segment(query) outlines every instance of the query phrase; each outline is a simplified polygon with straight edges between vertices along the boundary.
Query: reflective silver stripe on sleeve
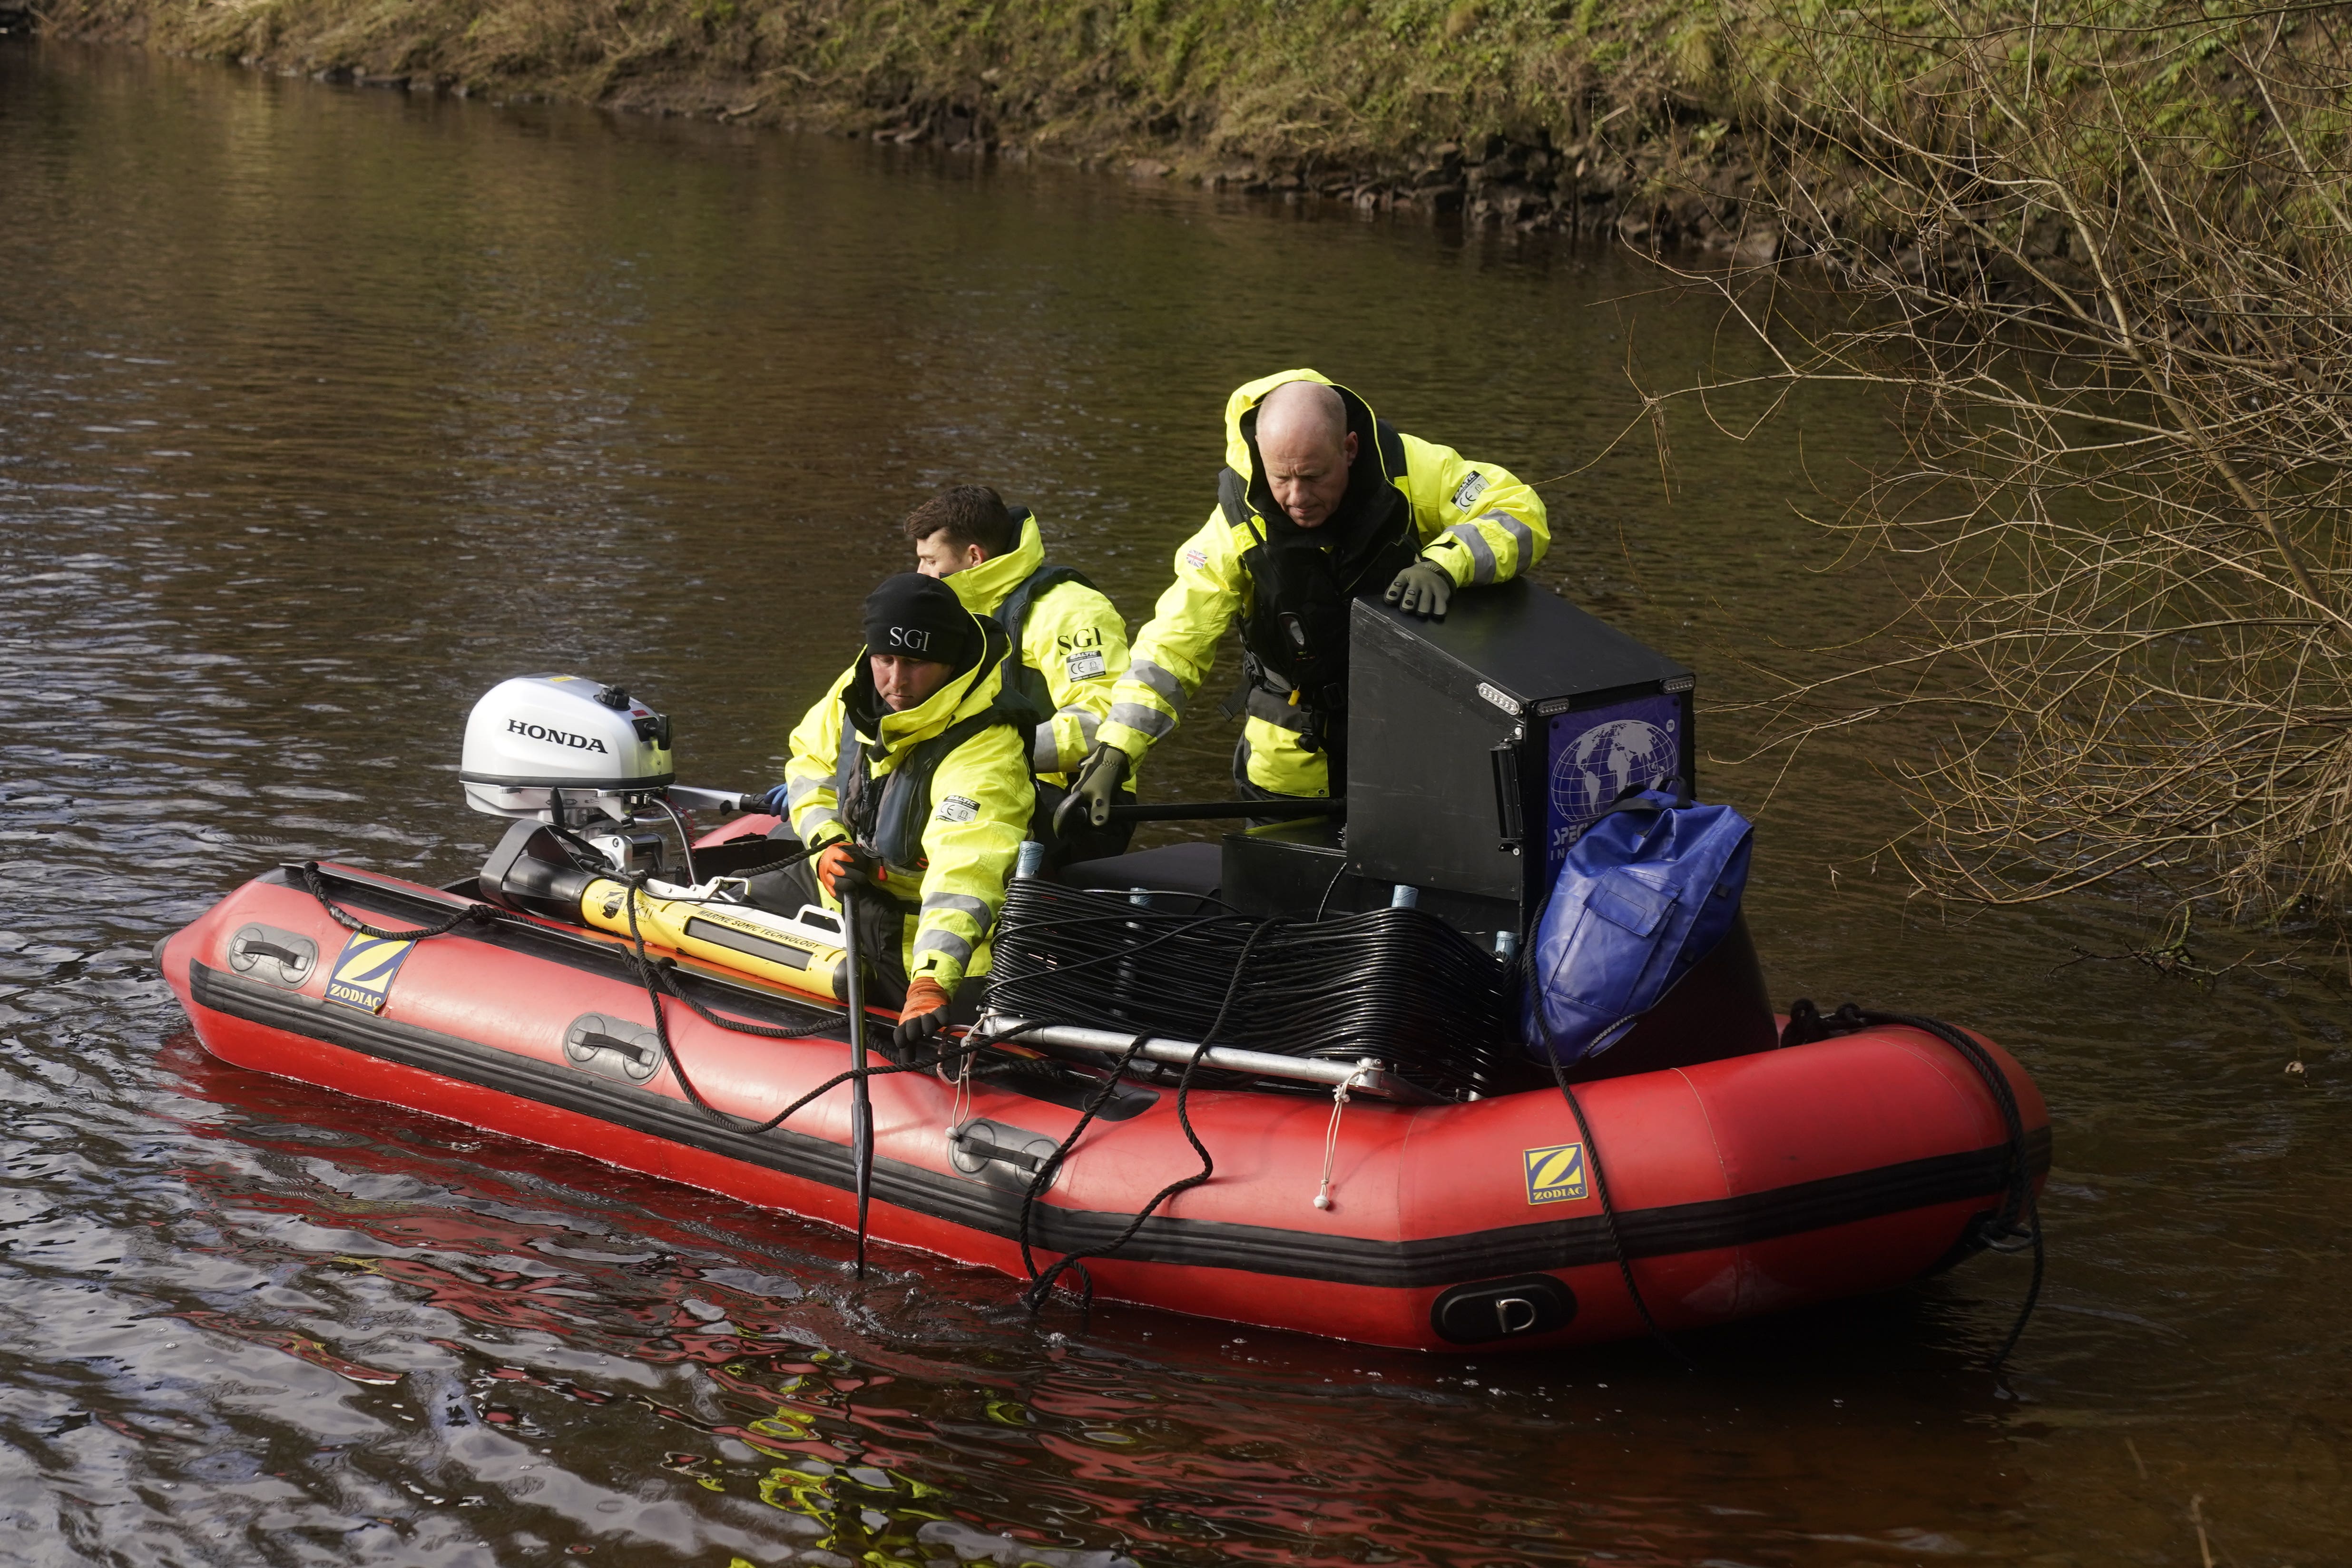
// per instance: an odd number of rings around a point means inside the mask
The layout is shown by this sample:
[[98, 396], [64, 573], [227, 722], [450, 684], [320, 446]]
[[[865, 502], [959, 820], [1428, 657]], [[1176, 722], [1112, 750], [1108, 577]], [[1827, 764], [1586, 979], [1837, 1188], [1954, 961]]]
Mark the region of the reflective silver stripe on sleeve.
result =
[[1478, 521], [1490, 521], [1501, 527], [1515, 542], [1518, 549], [1517, 570], [1523, 572], [1533, 563], [1536, 553], [1536, 536], [1531, 527], [1510, 513], [1498, 510], [1483, 515]]
[[984, 900], [970, 895], [942, 891], [925, 896], [920, 908], [922, 916], [927, 918], [936, 912], [950, 910], [962, 914], [974, 921], [979, 934], [984, 936], [992, 924], [994, 912]]
[[843, 820], [835, 810], [821, 805], [794, 818], [795, 829], [804, 843], [812, 837], [817, 830], [828, 825], [841, 826]]
[[1475, 584], [1494, 584], [1497, 575], [1497, 563], [1491, 546], [1474, 524], [1465, 522], [1454, 525], [1444, 531], [1444, 536], [1457, 540], [1471, 553], [1474, 563], [1471, 582]]
[[912, 953], [918, 960], [925, 952], [939, 952], [961, 965], [969, 966], [973, 952], [972, 943], [953, 932], [935, 928], [926, 928], [919, 937]]
[[1061, 749], [1057, 738], [1058, 726], [1064, 719], [1075, 721], [1078, 735], [1078, 753], [1081, 757], [1094, 747], [1100, 721], [1091, 709], [1074, 705], [1058, 710], [1047, 723], [1037, 726], [1033, 751], [1032, 768], [1038, 772], [1063, 772]]
[[795, 812], [814, 794], [831, 787], [833, 781], [828, 777], [803, 776], [787, 779], [787, 812]]
[[1135, 659], [1130, 665], [1126, 674], [1164, 699], [1173, 707], [1181, 709], [1184, 700], [1183, 686], [1173, 673], [1150, 660]]
[[1110, 723], [1127, 725], [1154, 742], [1164, 737], [1176, 727], [1177, 721], [1173, 716], [1160, 710], [1135, 703], [1116, 703], [1107, 717]]

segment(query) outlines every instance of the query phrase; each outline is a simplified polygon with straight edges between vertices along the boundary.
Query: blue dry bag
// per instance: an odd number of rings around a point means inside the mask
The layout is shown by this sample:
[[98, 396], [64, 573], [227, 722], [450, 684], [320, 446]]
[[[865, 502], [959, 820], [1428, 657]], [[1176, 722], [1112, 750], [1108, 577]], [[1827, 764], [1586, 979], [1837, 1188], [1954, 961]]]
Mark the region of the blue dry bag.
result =
[[1570, 1065], [1604, 1051], [1730, 931], [1738, 915], [1749, 863], [1752, 826], [1738, 811], [1722, 805], [1695, 805], [1660, 789], [1628, 794], [1597, 817], [1570, 848], [1536, 930], [1522, 1007], [1522, 1038], [1531, 1058]]

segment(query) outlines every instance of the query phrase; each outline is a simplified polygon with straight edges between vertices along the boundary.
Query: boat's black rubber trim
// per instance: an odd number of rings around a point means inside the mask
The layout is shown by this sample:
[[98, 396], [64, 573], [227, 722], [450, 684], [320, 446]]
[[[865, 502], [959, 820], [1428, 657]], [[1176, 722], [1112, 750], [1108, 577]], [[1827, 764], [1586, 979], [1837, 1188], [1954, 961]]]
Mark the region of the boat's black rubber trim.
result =
[[[846, 1147], [788, 1129], [757, 1136], [717, 1124], [679, 1100], [499, 1049], [289, 992], [191, 963], [191, 994], [196, 1006], [589, 1117], [836, 1188], [851, 1191], [854, 1173]], [[1613, 1255], [1602, 1219], [1597, 1215], [1401, 1243], [1155, 1215], [1120, 1253], [1121, 1260], [1240, 1270], [1272, 1277], [1394, 1289], [1428, 1288], [1520, 1273], [1611, 1263]], [[1623, 1246], [1635, 1258], [1728, 1247], [1956, 1201], [1996, 1198], [2010, 1165], [2008, 1147], [1995, 1145], [1735, 1197], [1617, 1214]], [[1018, 1228], [1019, 1194], [885, 1159], [875, 1161], [875, 1197], [907, 1210], [1009, 1240]], [[1033, 1241], [1055, 1253], [1108, 1243], [1132, 1216], [1039, 1205], [1032, 1225]], [[2034, 1170], [2048, 1169], [2050, 1141], [2046, 1128], [2030, 1135]]]

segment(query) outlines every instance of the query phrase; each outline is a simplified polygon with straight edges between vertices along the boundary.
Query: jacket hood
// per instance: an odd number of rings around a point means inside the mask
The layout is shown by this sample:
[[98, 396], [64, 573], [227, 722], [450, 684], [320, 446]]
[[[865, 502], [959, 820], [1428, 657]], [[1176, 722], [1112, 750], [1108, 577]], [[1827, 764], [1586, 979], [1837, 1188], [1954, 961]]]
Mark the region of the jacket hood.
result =
[[[1362, 521], [1375, 510], [1368, 503], [1398, 477], [1385, 472], [1374, 413], [1363, 397], [1310, 368], [1279, 372], [1242, 385], [1230, 395], [1226, 407], [1226, 465], [1244, 479], [1249, 506], [1265, 522], [1270, 545], [1313, 543], [1346, 553]], [[1358, 454], [1350, 468], [1347, 494], [1331, 520], [1317, 530], [1299, 530], [1275, 501], [1264, 478], [1255, 434], [1259, 405], [1277, 386], [1297, 380], [1331, 386], [1342, 398], [1349, 431], [1358, 437]]]
[[991, 615], [1011, 592], [1043, 564], [1045, 557], [1041, 529], [1034, 514], [1026, 514], [1022, 521], [1019, 542], [1013, 549], [945, 578], [965, 606], [976, 615]]

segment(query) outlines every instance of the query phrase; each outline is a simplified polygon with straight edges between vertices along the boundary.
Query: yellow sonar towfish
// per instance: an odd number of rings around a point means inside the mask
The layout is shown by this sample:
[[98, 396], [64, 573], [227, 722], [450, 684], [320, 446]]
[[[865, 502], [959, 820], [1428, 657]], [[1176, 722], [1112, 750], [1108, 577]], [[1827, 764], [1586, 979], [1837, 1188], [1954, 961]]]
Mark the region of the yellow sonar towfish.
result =
[[[835, 1003], [845, 995], [843, 937], [832, 914], [820, 909], [803, 909], [802, 919], [786, 918], [751, 907], [639, 890], [636, 894], [635, 931], [646, 942]], [[610, 878], [592, 880], [581, 898], [581, 915], [591, 925], [625, 936], [632, 935], [628, 885]]]

